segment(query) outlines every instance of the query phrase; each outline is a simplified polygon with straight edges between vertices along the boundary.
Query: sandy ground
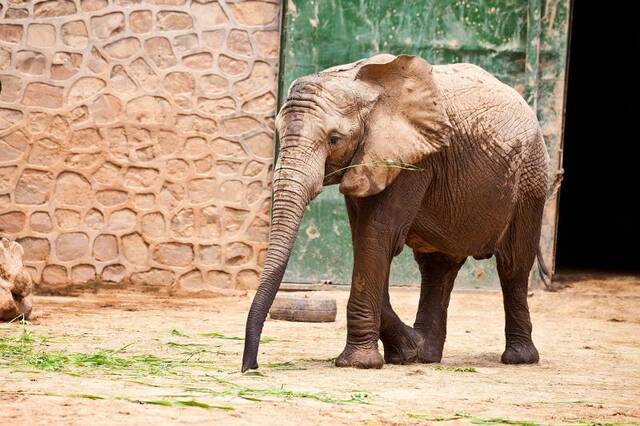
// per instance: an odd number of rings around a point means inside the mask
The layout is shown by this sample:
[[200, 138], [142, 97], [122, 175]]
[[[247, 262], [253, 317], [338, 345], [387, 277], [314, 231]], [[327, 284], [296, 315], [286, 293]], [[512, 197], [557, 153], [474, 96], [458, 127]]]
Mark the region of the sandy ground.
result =
[[[339, 315], [336, 323], [314, 324], [268, 321], [264, 333], [266, 340], [261, 346], [260, 374], [239, 374], [244, 320], [251, 297], [185, 300], [105, 291], [80, 297], [36, 297], [37, 317], [31, 324], [0, 324], [0, 350], [4, 343], [5, 356], [0, 361], [0, 424], [223, 424], [338, 424], [360, 422], [372, 424], [586, 424], [640, 424], [640, 278], [578, 279], [571, 287], [555, 294], [536, 289], [530, 298], [534, 328], [534, 339], [542, 357], [539, 366], [508, 366], [498, 363], [503, 344], [503, 317], [500, 293], [492, 291], [455, 291], [449, 309], [449, 332], [442, 364], [398, 366], [387, 365], [381, 370], [336, 369], [331, 361], [343, 348], [346, 330], [345, 309], [348, 292], [340, 289], [319, 294], [337, 298]], [[418, 289], [393, 289], [391, 302], [404, 320], [411, 323], [418, 299]], [[21, 347], [21, 356], [9, 355]], [[92, 363], [86, 359], [108, 359]]]

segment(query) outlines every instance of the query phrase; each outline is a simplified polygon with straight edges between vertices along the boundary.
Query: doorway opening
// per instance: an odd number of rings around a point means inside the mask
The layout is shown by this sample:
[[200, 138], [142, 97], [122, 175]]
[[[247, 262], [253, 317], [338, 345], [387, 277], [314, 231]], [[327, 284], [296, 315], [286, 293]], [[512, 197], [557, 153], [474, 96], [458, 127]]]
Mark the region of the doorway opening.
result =
[[603, 8], [599, 2], [573, 1], [564, 139], [563, 166], [565, 171], [560, 196], [556, 266], [558, 272], [640, 273], [640, 159], [635, 154], [639, 141], [640, 120], [631, 116], [638, 108], [637, 77], [630, 73], [633, 53], [638, 51], [636, 36], [629, 30], [638, 27], [625, 21], [624, 15], [614, 8]]

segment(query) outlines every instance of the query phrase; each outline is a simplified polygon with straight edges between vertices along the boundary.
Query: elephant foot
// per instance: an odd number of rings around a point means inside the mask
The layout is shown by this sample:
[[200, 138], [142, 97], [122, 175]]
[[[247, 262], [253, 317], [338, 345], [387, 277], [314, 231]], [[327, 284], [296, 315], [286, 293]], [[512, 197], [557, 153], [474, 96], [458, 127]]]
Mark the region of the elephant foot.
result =
[[363, 348], [350, 346], [348, 344], [335, 362], [336, 367], [351, 367], [365, 369], [381, 369], [384, 363], [383, 359], [376, 347]]
[[384, 346], [384, 359], [386, 363], [391, 364], [402, 365], [414, 363], [418, 361], [419, 347], [424, 344], [424, 340], [417, 331], [410, 327], [403, 324], [401, 330], [396, 330], [390, 335], [380, 336]]
[[506, 348], [501, 357], [501, 362], [505, 364], [531, 364], [539, 362], [539, 354], [532, 341], [528, 342], [508, 343]]
[[386, 363], [403, 365], [414, 363], [437, 363], [441, 361], [442, 357], [444, 341], [440, 342], [434, 342], [429, 339], [420, 331], [404, 325], [403, 330], [390, 337], [383, 338], [384, 350], [384, 359]]

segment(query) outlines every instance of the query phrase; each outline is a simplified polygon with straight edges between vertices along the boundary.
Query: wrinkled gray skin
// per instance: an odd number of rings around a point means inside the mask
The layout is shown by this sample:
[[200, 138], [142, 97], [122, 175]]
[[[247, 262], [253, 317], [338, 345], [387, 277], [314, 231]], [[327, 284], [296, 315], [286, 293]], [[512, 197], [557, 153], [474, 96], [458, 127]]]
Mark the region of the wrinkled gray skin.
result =
[[[305, 207], [326, 185], [338, 183], [345, 197], [353, 239], [354, 263], [351, 291], [347, 309], [347, 343], [335, 365], [378, 369], [385, 363], [440, 362], [445, 339], [447, 308], [455, 276], [467, 257], [486, 258], [495, 255], [504, 298], [506, 347], [501, 359], [505, 363], [535, 363], [539, 357], [531, 338], [532, 329], [527, 303], [528, 275], [536, 255], [547, 188], [548, 156], [536, 117], [518, 93], [473, 64], [432, 66], [419, 57], [378, 55], [371, 58], [298, 79], [293, 84], [276, 121], [281, 146], [273, 180], [274, 193], [271, 232], [263, 273], [247, 321], [242, 371], [257, 367], [257, 352], [264, 321], [281, 282]], [[414, 328], [404, 325], [390, 306], [388, 292], [389, 264], [406, 244], [412, 249], [422, 275], [420, 300]], [[378, 350], [378, 339], [384, 343], [384, 361]]]

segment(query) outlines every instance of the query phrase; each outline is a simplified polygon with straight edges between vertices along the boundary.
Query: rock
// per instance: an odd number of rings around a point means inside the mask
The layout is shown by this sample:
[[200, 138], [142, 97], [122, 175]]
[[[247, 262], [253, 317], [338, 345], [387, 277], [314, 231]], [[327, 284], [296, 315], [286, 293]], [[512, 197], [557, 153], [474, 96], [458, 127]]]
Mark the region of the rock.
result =
[[191, 8], [193, 16], [195, 16], [200, 28], [206, 29], [228, 23], [228, 19], [220, 6], [217, 2], [200, 3], [194, 1]]
[[25, 213], [19, 211], [15, 211], [2, 214], [0, 214], [0, 233], [17, 233], [21, 231], [24, 227], [26, 219]]
[[58, 108], [62, 106], [63, 100], [63, 87], [55, 86], [43, 83], [31, 83], [26, 86], [22, 101], [22, 104], [29, 106], [43, 107], [48, 108]]
[[118, 92], [126, 93], [130, 93], [136, 91], [136, 86], [132, 79], [129, 76], [124, 68], [120, 65], [117, 65], [112, 68], [110, 79], [110, 84], [113, 89]]
[[240, 30], [232, 30], [227, 38], [227, 47], [229, 51], [243, 55], [250, 55], [252, 51], [251, 43], [247, 32]]
[[249, 270], [243, 270], [238, 273], [236, 277], [236, 287], [240, 289], [256, 289], [259, 284], [259, 273], [253, 270], [247, 269]]
[[23, 28], [21, 25], [7, 24], [0, 24], [0, 40], [9, 43], [14, 44], [19, 43], [22, 37], [23, 32]]
[[124, 235], [121, 240], [124, 256], [129, 262], [135, 265], [146, 265], [148, 262], [148, 246], [143, 239], [138, 233], [131, 233], [133, 234]]
[[151, 11], [145, 10], [141, 11], [136, 11], [132, 12], [129, 16], [129, 21], [131, 30], [135, 33], [144, 33], [150, 31], [152, 24], [152, 15]]
[[157, 29], [165, 31], [176, 31], [190, 29], [192, 28], [192, 19], [190, 15], [184, 12], [168, 11], [160, 11], [157, 15]]
[[101, 261], [107, 261], [115, 259], [118, 255], [118, 249], [117, 240], [114, 235], [106, 234], [102, 234], [97, 236], [94, 242], [93, 247], [93, 255], [96, 260]]
[[218, 65], [220, 70], [225, 74], [231, 76], [237, 76], [244, 73], [248, 66], [246, 62], [241, 60], [235, 59], [229, 56], [223, 55], [218, 56]]
[[194, 78], [191, 74], [184, 72], [171, 72], [165, 77], [163, 82], [165, 89], [169, 92], [173, 94], [192, 94], [195, 90], [196, 83]]
[[250, 100], [243, 104], [242, 109], [244, 111], [255, 114], [272, 114], [275, 109], [275, 102], [276, 104], [275, 96], [270, 92]]
[[265, 58], [277, 58], [279, 50], [279, 44], [280, 35], [277, 30], [273, 30], [269, 31], [257, 31], [252, 34], [256, 43], [257, 48], [261, 56]]
[[112, 264], [114, 265], [109, 265], [105, 267], [102, 271], [101, 275], [101, 279], [105, 282], [110, 283], [118, 283], [124, 279], [126, 275], [126, 268], [121, 264]]
[[255, 119], [251, 117], [245, 116], [240, 117], [235, 117], [224, 121], [224, 126], [226, 134], [229, 135], [238, 136], [244, 133], [250, 132], [258, 128], [262, 124]]
[[109, 221], [109, 229], [116, 231], [128, 230], [134, 228], [136, 220], [136, 215], [134, 211], [126, 208], [113, 212]]
[[103, 190], [96, 193], [96, 200], [104, 206], [109, 207], [114, 206], [125, 203], [128, 198], [127, 192], [118, 190]]
[[116, 283], [146, 286], [154, 291], [189, 288], [188, 293], [230, 294], [231, 288], [255, 288], [266, 244], [273, 149], [273, 137], [279, 39], [278, 1], [156, 0], [8, 0], [0, 3], [0, 234], [16, 240], [23, 247], [25, 267], [39, 288], [62, 292], [84, 283]]
[[247, 263], [251, 260], [253, 253], [252, 247], [247, 244], [240, 242], [234, 242], [227, 245], [225, 250], [226, 256], [225, 262], [227, 265], [234, 266], [242, 265]]
[[211, 178], [199, 178], [191, 180], [188, 184], [189, 198], [190, 202], [196, 204], [212, 201], [216, 192], [216, 187], [217, 187], [215, 179]]
[[152, 256], [155, 261], [162, 264], [170, 266], [187, 266], [193, 262], [194, 254], [191, 244], [180, 243], [174, 242], [176, 243], [166, 243], [160, 244], [154, 248]]
[[144, 44], [146, 52], [158, 68], [162, 69], [174, 66], [177, 62], [176, 58], [172, 50], [171, 45], [168, 39], [164, 37], [154, 37], [145, 41]]
[[208, 74], [200, 78], [199, 83], [202, 90], [205, 94], [213, 96], [219, 95], [223, 93], [227, 90], [229, 83], [226, 79], [218, 75]]
[[245, 2], [231, 4], [229, 5], [237, 21], [244, 25], [251, 26], [266, 25], [272, 23], [277, 18], [279, 7], [277, 4], [263, 2], [261, 1], [243, 1]]
[[157, 76], [148, 64], [141, 57], [132, 62], [129, 67], [128, 70], [132, 76], [140, 83], [144, 85], [149, 85], [149, 87], [153, 86], [157, 80]]
[[99, 92], [105, 88], [106, 84], [103, 80], [97, 78], [89, 77], [83, 77], [76, 81], [69, 91], [69, 101], [72, 103], [77, 103], [87, 99], [91, 97]]
[[27, 320], [32, 310], [32, 289], [33, 287], [31, 277], [24, 267], [22, 260], [24, 252], [20, 244], [14, 241], [10, 241], [5, 238], [0, 238], [0, 321], [10, 321], [21, 315]]
[[81, 221], [80, 217], [80, 213], [76, 211], [68, 209], [56, 209], [54, 214], [58, 227], [64, 230], [67, 230], [75, 228], [79, 226]]
[[87, 65], [90, 70], [95, 73], [98, 74], [102, 72], [107, 69], [109, 65], [103, 55], [94, 47], [91, 51], [89, 56]]
[[244, 191], [244, 187], [241, 181], [237, 180], [228, 180], [219, 185], [216, 189], [215, 194], [215, 198], [226, 202], [233, 203], [237, 204], [242, 202], [245, 197]]
[[90, 282], [95, 281], [96, 277], [96, 271], [94, 265], [85, 264], [81, 264], [73, 267], [71, 271], [71, 281], [75, 284], [84, 284]]
[[73, 172], [64, 172], [58, 176], [55, 187], [55, 193], [54, 197], [59, 203], [77, 206], [85, 206], [91, 203], [91, 193], [92, 195], [91, 184], [82, 176]]
[[258, 133], [257, 135], [249, 137], [244, 140], [244, 145], [248, 148], [250, 152], [260, 159], [269, 160], [273, 158], [273, 145], [274, 147], [273, 135], [266, 133]]
[[88, 12], [97, 11], [106, 8], [108, 5], [108, 0], [81, 0], [81, 7], [82, 11]]
[[202, 52], [185, 56], [183, 59], [183, 64], [187, 67], [196, 70], [206, 70], [211, 68], [213, 64], [213, 55], [207, 52]]
[[176, 36], [174, 40], [174, 49], [179, 53], [183, 53], [191, 51], [198, 47], [198, 38], [196, 34], [186, 34], [184, 35]]
[[138, 39], [133, 37], [127, 37], [109, 44], [105, 46], [105, 51], [112, 57], [116, 59], [123, 59], [128, 58], [137, 53], [140, 48], [140, 43]]
[[134, 201], [135, 205], [138, 209], [145, 210], [149, 210], [155, 206], [155, 195], [153, 194], [141, 193], [143, 194], [135, 194]]
[[198, 260], [204, 265], [220, 265], [222, 256], [222, 246], [213, 244], [215, 245], [200, 245], [198, 252]]
[[32, 231], [44, 233], [51, 231], [53, 227], [53, 224], [49, 213], [42, 211], [37, 211], [32, 214], [30, 218], [30, 228]]
[[23, 250], [23, 260], [31, 262], [45, 261], [49, 258], [50, 250], [50, 244], [48, 240], [44, 238], [30, 237], [24, 237], [17, 240], [18, 243], [22, 246]]
[[166, 287], [171, 285], [175, 280], [175, 275], [172, 271], [155, 268], [151, 268], [150, 270], [142, 272], [137, 272], [132, 274], [131, 279], [132, 284], [142, 286]]
[[57, 258], [62, 261], [68, 261], [78, 259], [85, 255], [89, 249], [89, 239], [86, 234], [79, 232], [71, 232], [69, 233], [63, 233], [57, 238], [55, 246]]
[[229, 278], [229, 274], [222, 271], [210, 271], [205, 278], [200, 270], [195, 269], [181, 276], [171, 287], [171, 294], [178, 296], [199, 297], [239, 296], [246, 295], [246, 291], [228, 288]]
[[93, 34], [99, 38], [109, 38], [118, 34], [124, 31], [125, 21], [124, 14], [120, 12], [114, 12], [108, 14], [91, 18], [91, 25]]
[[198, 101], [198, 110], [206, 114], [214, 116], [220, 116], [232, 114], [235, 112], [236, 108], [235, 100], [230, 97], [224, 97], [217, 99], [212, 99], [200, 98]]
[[68, 282], [67, 270], [64, 266], [58, 265], [47, 265], [44, 269], [42, 275], [42, 282], [46, 285], [50, 287], [57, 287], [59, 288], [65, 286]]
[[[81, 49], [86, 47], [89, 39], [87, 29], [83, 21], [73, 21], [63, 25], [61, 31], [61, 36], [64, 43], [65, 44], [71, 47]], [[36, 24], [32, 24], [29, 28], [30, 29]], [[53, 25], [49, 27], [53, 29]]]
[[42, 75], [46, 68], [46, 56], [39, 52], [31, 51], [25, 50], [27, 51], [19, 51], [16, 55], [16, 67], [20, 72], [33, 75]]
[[77, 74], [82, 63], [82, 54], [63, 52], [58, 52], [52, 57], [51, 78], [55, 80], [65, 80]]
[[234, 84], [234, 91], [238, 97], [245, 97], [249, 94], [257, 91], [261, 91], [267, 89], [271, 90], [274, 86], [273, 70], [272, 70], [270, 65], [264, 62], [256, 61], [250, 74], [246, 79], [239, 81]]
[[34, 16], [43, 18], [48, 17], [57, 17], [69, 15], [76, 13], [76, 7], [74, 2], [69, 0], [47, 0], [35, 4], [34, 9]]
[[162, 214], [158, 212], [155, 212], [144, 215], [142, 218], [141, 227], [142, 225], [142, 232], [145, 237], [160, 238], [165, 235], [165, 223], [164, 218]]
[[22, 204], [38, 205], [43, 204], [48, 201], [53, 181], [53, 175], [48, 172], [37, 170], [25, 169], [17, 183], [14, 196], [17, 203]]
[[13, 102], [19, 99], [22, 91], [23, 86], [21, 78], [13, 75], [8, 75], [0, 75], [0, 100], [6, 102]]

